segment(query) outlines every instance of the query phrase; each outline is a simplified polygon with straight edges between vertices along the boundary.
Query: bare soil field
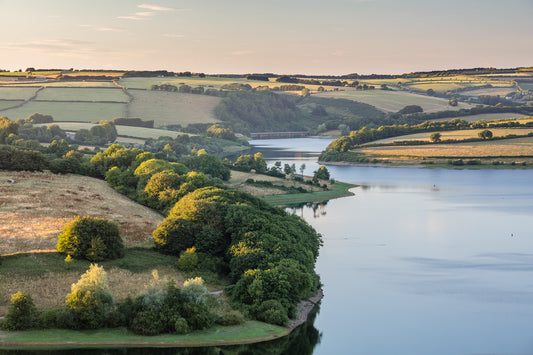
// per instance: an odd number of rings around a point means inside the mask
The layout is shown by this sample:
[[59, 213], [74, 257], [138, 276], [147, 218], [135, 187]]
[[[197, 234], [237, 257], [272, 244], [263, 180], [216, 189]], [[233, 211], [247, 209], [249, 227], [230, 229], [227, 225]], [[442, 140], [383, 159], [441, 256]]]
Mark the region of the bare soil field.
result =
[[129, 107], [129, 117], [139, 117], [145, 120], [154, 120], [157, 126], [176, 124], [186, 125], [192, 123], [213, 123], [218, 121], [214, 115], [214, 108], [218, 105], [221, 100], [220, 98], [203, 95], [188, 94], [169, 92], [142, 90], [128, 90], [135, 97]]
[[[8, 254], [22, 252], [55, 250], [60, 230], [69, 220], [78, 215], [83, 216], [88, 215], [106, 218], [118, 224], [126, 247], [151, 245], [152, 241], [151, 233], [163, 219], [161, 215], [132, 201], [115, 191], [104, 181], [84, 176], [72, 175], [58, 175], [45, 172], [17, 172], [0, 170], [0, 219], [2, 223], [0, 227], [0, 254]], [[10, 183], [7, 179], [13, 179], [16, 183]]]

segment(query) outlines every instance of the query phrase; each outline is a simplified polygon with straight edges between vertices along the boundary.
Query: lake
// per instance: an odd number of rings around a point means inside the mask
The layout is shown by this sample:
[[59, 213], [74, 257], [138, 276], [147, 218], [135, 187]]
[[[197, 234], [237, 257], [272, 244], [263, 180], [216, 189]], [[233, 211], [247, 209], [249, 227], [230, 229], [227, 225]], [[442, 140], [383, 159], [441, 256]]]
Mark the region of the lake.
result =
[[[270, 354], [395, 354], [418, 355], [495, 354], [518, 355], [533, 354], [533, 170], [469, 170], [328, 166], [331, 176], [337, 180], [361, 185], [351, 190], [356, 195], [287, 211], [300, 215], [323, 235], [324, 245], [321, 249], [317, 264], [325, 295], [317, 314], [287, 337], [273, 342], [225, 348], [161, 349], [114, 349], [65, 351], [61, 354], [218, 354], [223, 353]], [[331, 140], [303, 138], [295, 139], [252, 141], [254, 149], [263, 152], [270, 167], [275, 161], [306, 166], [305, 173], [310, 176], [319, 167], [315, 159]], [[34, 352], [14, 351], [5, 354], [28, 354]]]
[[[325, 295], [314, 325], [322, 335], [314, 350], [316, 354], [533, 354], [533, 170], [466, 170], [333, 166], [327, 165], [333, 179], [361, 185], [351, 190], [355, 196], [332, 200], [322, 206], [294, 210], [323, 235], [324, 243], [317, 264]], [[316, 156], [331, 140], [304, 138], [305, 139], [251, 141], [257, 150], [262, 151], [270, 166], [277, 160], [298, 166], [305, 162], [307, 176], [317, 169]]]

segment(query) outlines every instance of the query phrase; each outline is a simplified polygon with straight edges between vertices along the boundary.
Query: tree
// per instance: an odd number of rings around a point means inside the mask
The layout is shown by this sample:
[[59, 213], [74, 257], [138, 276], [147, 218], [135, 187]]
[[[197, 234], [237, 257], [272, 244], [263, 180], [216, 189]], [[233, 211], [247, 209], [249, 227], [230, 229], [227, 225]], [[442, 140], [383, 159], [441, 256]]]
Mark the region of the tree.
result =
[[87, 216], [83, 217], [77, 216], [62, 229], [57, 246], [58, 252], [70, 255], [74, 258], [85, 259], [92, 261], [97, 261], [120, 258], [124, 255], [124, 248], [122, 240], [120, 236], [118, 226], [111, 222], [101, 218]]
[[306, 97], [310, 96], [310, 91], [309, 89], [304, 87], [301, 91], [301, 96]]
[[441, 140], [441, 133], [437, 132], [432, 132], [434, 133], [431, 133], [430, 137], [430, 141], [433, 142], [440, 142]]
[[408, 105], [398, 111], [398, 114], [404, 115], [405, 114], [411, 114], [416, 113], [423, 112], [423, 108], [421, 106], [417, 105]]
[[9, 330], [23, 330], [37, 327], [39, 323], [39, 319], [37, 310], [31, 297], [28, 293], [23, 293], [20, 291], [11, 296], [11, 301], [4, 325], [5, 328]]
[[493, 137], [493, 133], [489, 130], [486, 129], [478, 133], [478, 135], [481, 139], [485, 140], [487, 139], [491, 139]]
[[458, 105], [458, 101], [457, 98], [453, 97], [451, 99], [450, 97], [449, 104], [450, 106], [454, 106], [454, 107]]
[[303, 177], [303, 174], [306, 168], [306, 164], [304, 163], [302, 164], [301, 164], [300, 168], [299, 168], [301, 176]]
[[318, 170], [314, 172], [314, 176], [316, 179], [329, 180], [330, 176], [330, 174], [327, 168], [323, 165], [321, 166], [320, 166]]
[[4, 144], [6, 139], [6, 138], [10, 136], [10, 134], [18, 135], [18, 133], [19, 125], [5, 117], [0, 117], [0, 144]]
[[435, 95], [435, 91], [434, 90], [430, 88], [430, 89], [427, 90], [426, 93], [428, 96], [433, 96]]
[[89, 269], [81, 277], [79, 281], [71, 286], [71, 291], [66, 298], [66, 304], [69, 310], [73, 312], [77, 319], [80, 328], [95, 329], [103, 326], [109, 313], [114, 307], [114, 297], [110, 291], [106, 271], [102, 268], [95, 264], [91, 264]]

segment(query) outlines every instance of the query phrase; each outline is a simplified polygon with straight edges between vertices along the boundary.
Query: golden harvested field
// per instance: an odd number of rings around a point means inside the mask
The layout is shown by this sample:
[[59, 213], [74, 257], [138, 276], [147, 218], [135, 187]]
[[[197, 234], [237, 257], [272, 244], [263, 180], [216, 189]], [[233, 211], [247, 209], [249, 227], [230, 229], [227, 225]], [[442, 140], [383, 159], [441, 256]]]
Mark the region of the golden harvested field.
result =
[[[460, 130], [440, 132], [442, 140], [453, 139], [459, 140], [473, 138], [478, 138], [478, 133], [484, 129], [473, 129], [471, 130]], [[391, 143], [395, 141], [405, 141], [416, 140], [429, 141], [430, 139], [431, 132], [425, 132], [423, 133], [419, 133], [393, 137], [371, 142], [371, 144], [377, 143], [380, 144], [384, 144]], [[493, 133], [493, 137], [502, 137], [510, 134], [521, 135], [526, 135], [533, 132], [533, 128], [492, 128], [489, 130]]]
[[408, 146], [398, 147], [394, 146], [384, 147], [362, 148], [356, 151], [372, 155], [379, 155], [397, 157], [403, 156], [410, 157], [427, 157], [465, 158], [484, 157], [494, 157], [505, 156], [510, 157], [533, 156], [533, 137], [526, 138], [481, 142], [453, 144], [441, 144], [417, 146]]
[[461, 102], [458, 106], [454, 107], [450, 106], [447, 99], [445, 99], [410, 93], [405, 91], [384, 91], [380, 89], [363, 91], [350, 88], [345, 88], [341, 91], [333, 91], [315, 94], [314, 96], [332, 98], [341, 98], [366, 103], [374, 106], [378, 109], [387, 112], [396, 112], [408, 105], [418, 105], [422, 107], [425, 112], [433, 112], [447, 110], [458, 110], [462, 108], [470, 108], [474, 106]]
[[129, 99], [120, 88], [87, 88], [83, 87], [75, 88], [76, 87], [68, 88], [60, 88], [48, 87], [38, 93], [36, 100], [68, 101], [85, 101], [89, 102], [96, 101], [113, 101], [127, 103]]
[[[528, 117], [524, 115], [515, 113], [490, 113], [486, 114], [482, 114], [467, 116], [456, 117], [463, 120], [470, 122], [474, 122], [482, 120], [490, 121], [495, 120], [501, 120], [511, 118], [516, 118], [518, 119]], [[443, 121], [449, 121], [454, 118], [443, 118], [441, 119], [430, 120], [436, 122]]]
[[[62, 227], [75, 216], [79, 215], [83, 216], [87, 215], [103, 217], [119, 224], [126, 247], [151, 245], [152, 241], [151, 233], [164, 218], [157, 213], [136, 203], [113, 190], [105, 181], [79, 175], [59, 175], [42, 172], [16, 172], [0, 170], [0, 219], [2, 223], [0, 227], [0, 254], [32, 251], [55, 250], [58, 236]], [[14, 179], [16, 183], [8, 183], [7, 179]]]
[[30, 101], [23, 106], [15, 109], [0, 111], [0, 116], [5, 116], [13, 120], [20, 118], [26, 118], [34, 113], [48, 114], [53, 116], [55, 122], [63, 121], [88, 122], [106, 120], [111, 120], [116, 117], [125, 117], [126, 109], [126, 104], [118, 103], [102, 103], [80, 102], [42, 102]]
[[156, 126], [161, 126], [173, 124], [177, 124], [186, 125], [192, 123], [213, 123], [218, 121], [214, 115], [214, 109], [222, 99], [212, 96], [157, 91], [143, 90], [131, 90], [129, 91], [134, 97], [129, 108], [129, 117], [139, 117], [145, 120], [154, 120]]

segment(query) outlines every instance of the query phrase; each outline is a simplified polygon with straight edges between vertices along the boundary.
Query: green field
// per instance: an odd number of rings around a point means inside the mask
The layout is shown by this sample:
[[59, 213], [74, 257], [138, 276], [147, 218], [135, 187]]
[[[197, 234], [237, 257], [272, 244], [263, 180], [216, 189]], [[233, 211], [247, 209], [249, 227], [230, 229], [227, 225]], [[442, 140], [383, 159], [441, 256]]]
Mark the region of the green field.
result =
[[361, 102], [369, 104], [385, 112], [396, 112], [408, 105], [418, 105], [422, 107], [425, 112], [434, 112], [446, 110], [458, 110], [462, 108], [470, 108], [474, 106], [464, 103], [460, 103], [455, 108], [449, 105], [448, 100], [429, 96], [415, 94], [403, 91], [397, 91], [369, 90], [363, 91], [350, 88], [345, 88], [341, 91], [332, 91], [316, 94], [313, 96], [332, 98], [342, 98]]
[[32, 97], [38, 88], [36, 87], [7, 87], [3, 86], [5, 87], [0, 87], [0, 99], [7, 100], [26, 100]]
[[500, 95], [498, 96], [504, 97], [508, 94], [517, 90], [513, 87], [501, 87], [497, 88], [487, 88], [468, 91], [466, 91], [459, 93], [460, 95], [465, 96], [475, 96], [488, 95], [495, 96]]
[[47, 330], [8, 332], [0, 332], [0, 348], [28, 348], [35, 347], [74, 348], [82, 345], [101, 346], [169, 346], [196, 346], [240, 344], [271, 340], [287, 335], [290, 331], [286, 328], [256, 321], [248, 321], [241, 325], [233, 326], [222, 326], [216, 325], [208, 329], [200, 331], [195, 331], [185, 335], [168, 334], [153, 336], [138, 336], [123, 328], [78, 331], [72, 330], [59, 330], [55, 329]]
[[15, 105], [19, 105], [24, 103], [24, 100], [0, 100], [0, 112], [0, 116], [8, 116], [3, 112], [1, 112], [4, 109], [15, 106]]
[[[119, 136], [127, 137], [131, 137], [144, 139], [153, 138], [157, 138], [161, 136], [167, 136], [175, 138], [182, 133], [180, 132], [172, 131], [160, 129], [127, 126], [117, 125], [116, 128]], [[77, 131], [81, 129], [89, 129], [96, 124], [94, 124], [83, 122], [57, 122], [56, 124], [63, 129], [67, 131]], [[50, 125], [48, 124], [38, 124], [35, 126], [46, 125]]]
[[131, 103], [129, 109], [129, 117], [139, 117], [145, 120], [154, 120], [157, 127], [173, 124], [177, 124], [186, 125], [192, 123], [209, 123], [218, 121], [214, 115], [214, 109], [222, 99], [210, 96], [159, 91], [141, 90], [129, 90], [135, 99]]
[[125, 117], [126, 105], [117, 103], [83, 103], [47, 102], [38, 102], [32, 101], [19, 108], [8, 110], [0, 110], [0, 115], [5, 116], [13, 120], [20, 118], [26, 118], [34, 113], [38, 113], [52, 115], [55, 121], [65, 121], [88, 122], [104, 120], [110, 120], [116, 117]]
[[111, 101], [127, 103], [129, 100], [128, 96], [119, 88], [114, 89], [94, 88], [82, 88], [84, 87], [76, 88], [60, 88], [48, 87], [38, 93], [36, 100], [67, 101], [85, 101], [89, 102], [98, 101]]

